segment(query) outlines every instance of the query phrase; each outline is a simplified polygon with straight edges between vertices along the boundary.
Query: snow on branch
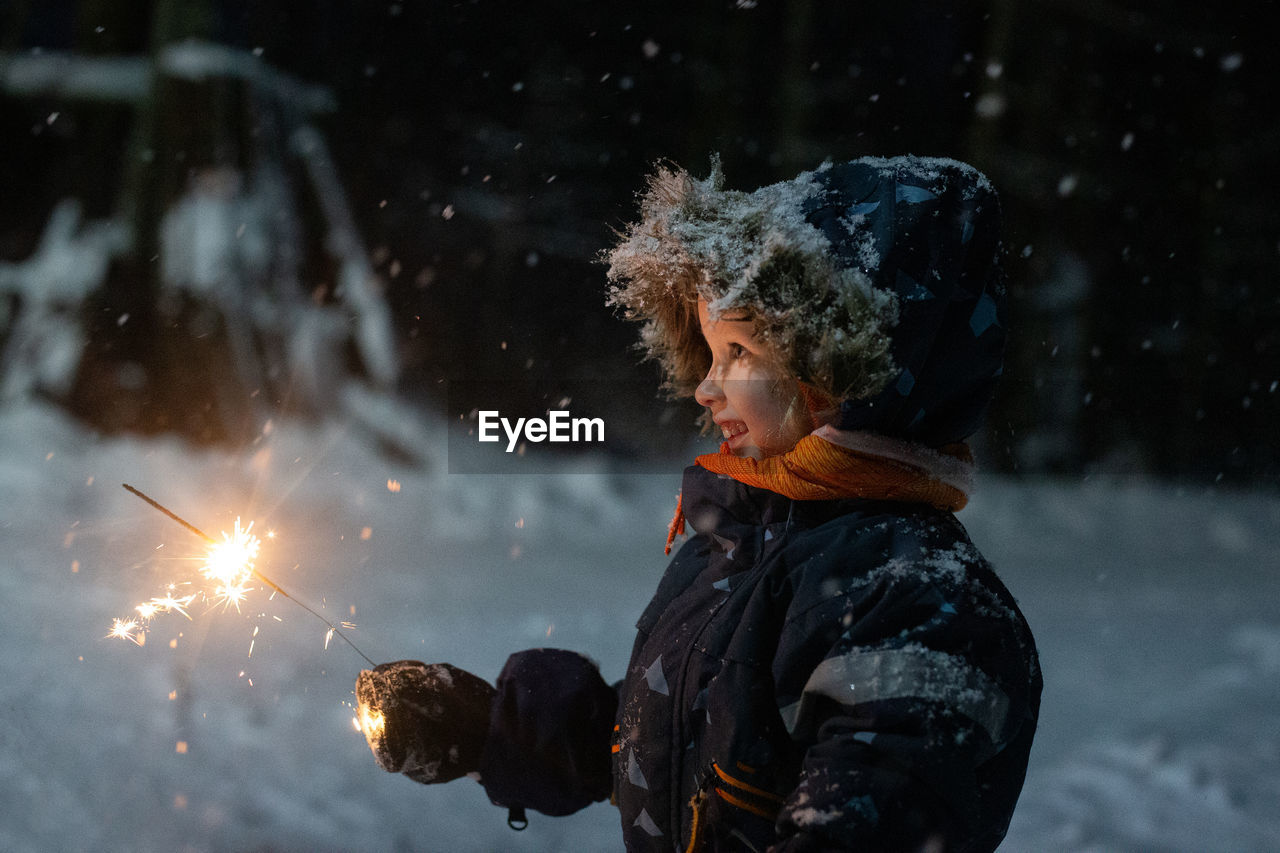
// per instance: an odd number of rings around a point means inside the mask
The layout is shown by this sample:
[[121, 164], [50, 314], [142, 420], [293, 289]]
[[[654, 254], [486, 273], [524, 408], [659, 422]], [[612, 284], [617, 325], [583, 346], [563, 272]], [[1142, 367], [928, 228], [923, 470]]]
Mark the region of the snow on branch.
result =
[[85, 342], [77, 311], [90, 293], [102, 285], [111, 259], [130, 250], [133, 231], [119, 219], [81, 223], [81, 208], [76, 200], [66, 199], [56, 204], [36, 252], [23, 263], [0, 263], [0, 298], [12, 299], [15, 309], [0, 358], [0, 399], [11, 400], [41, 389], [60, 395], [68, 392]]
[[151, 61], [145, 57], [96, 57], [60, 52], [34, 51], [28, 54], [0, 53], [0, 88], [18, 96], [41, 97], [49, 96], [73, 100], [137, 103], [146, 97], [151, 87]]
[[307, 83], [273, 68], [254, 54], [214, 43], [192, 40], [167, 46], [159, 55], [159, 66], [162, 72], [173, 77], [194, 82], [217, 77], [240, 79], [252, 85], [255, 91], [273, 96], [279, 102], [302, 108], [303, 112], [314, 113], [334, 112], [338, 106], [334, 95], [325, 87]]
[[132, 231], [120, 220], [106, 220], [82, 224], [80, 203], [73, 199], [64, 199], [55, 206], [37, 249], [28, 260], [14, 264], [0, 262], [0, 292], [20, 296], [28, 306], [76, 306], [104, 280], [106, 269], [112, 257], [125, 253], [131, 248]]
[[315, 128], [303, 124], [291, 135], [291, 146], [304, 163], [328, 225], [327, 247], [341, 263], [337, 293], [353, 313], [356, 326], [355, 336], [361, 357], [371, 377], [377, 384], [388, 386], [394, 382], [398, 371], [389, 309], [382, 297], [380, 282], [370, 263], [351, 214], [347, 197], [323, 137]]
[[[156, 63], [144, 56], [98, 57], [37, 49], [25, 54], [0, 52], [0, 88], [19, 96], [49, 96], [69, 99], [138, 104], [150, 96]], [[212, 78], [242, 79], [259, 92], [306, 113], [326, 113], [336, 111], [337, 100], [327, 88], [305, 82], [273, 68], [254, 54], [212, 43], [192, 40], [166, 46], [159, 54], [158, 67], [161, 73], [177, 79], [196, 82]]]

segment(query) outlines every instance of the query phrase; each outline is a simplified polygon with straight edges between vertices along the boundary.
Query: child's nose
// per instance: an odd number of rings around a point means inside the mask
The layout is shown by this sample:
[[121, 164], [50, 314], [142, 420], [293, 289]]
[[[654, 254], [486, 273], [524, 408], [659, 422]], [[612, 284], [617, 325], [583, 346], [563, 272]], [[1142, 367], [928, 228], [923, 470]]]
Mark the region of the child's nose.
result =
[[715, 403], [724, 399], [724, 391], [715, 375], [715, 371], [713, 367], [695, 389], [695, 400], [699, 405], [710, 408]]

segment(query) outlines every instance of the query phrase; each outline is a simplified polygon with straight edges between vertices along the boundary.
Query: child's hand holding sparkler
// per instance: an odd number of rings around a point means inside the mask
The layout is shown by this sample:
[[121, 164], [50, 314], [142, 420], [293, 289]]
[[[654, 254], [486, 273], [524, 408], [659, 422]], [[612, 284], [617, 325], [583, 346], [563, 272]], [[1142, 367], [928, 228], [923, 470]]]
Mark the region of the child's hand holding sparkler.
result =
[[357, 681], [358, 723], [380, 767], [426, 784], [446, 782], [468, 774], [478, 779], [492, 802], [507, 807], [512, 828], [522, 828], [526, 807], [550, 815], [566, 815], [607, 796], [611, 786], [611, 733], [617, 705], [617, 690], [604, 682], [594, 661], [573, 651], [542, 648], [511, 655], [498, 678], [496, 689], [480, 678], [446, 663], [430, 665], [410, 660], [387, 663], [361, 672]]
[[379, 766], [390, 772], [399, 772], [423, 784], [447, 782], [479, 770], [489, 726], [490, 708], [495, 689], [475, 675], [448, 664], [425, 664], [411, 659], [382, 664], [360, 673], [357, 681], [358, 721]]

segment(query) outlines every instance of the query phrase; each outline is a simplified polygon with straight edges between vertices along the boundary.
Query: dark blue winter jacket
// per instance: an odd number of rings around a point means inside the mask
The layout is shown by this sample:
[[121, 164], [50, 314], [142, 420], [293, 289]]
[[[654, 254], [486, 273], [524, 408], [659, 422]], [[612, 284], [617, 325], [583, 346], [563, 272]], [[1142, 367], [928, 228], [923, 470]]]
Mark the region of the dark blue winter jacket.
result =
[[[795, 500], [694, 467], [685, 470], [682, 507], [696, 534], [677, 553], [640, 621], [628, 673], [615, 693], [586, 659], [568, 651], [536, 650], [512, 656], [500, 678], [480, 777], [492, 800], [560, 815], [613, 795], [628, 851], [683, 851], [694, 839], [702, 850], [919, 850], [992, 850], [1004, 835], [1023, 780], [1036, 724], [1042, 683], [1033, 638], [1017, 606], [954, 516], [926, 505], [868, 500]], [[852, 266], [874, 257], [873, 284], [897, 292], [901, 315], [892, 340], [900, 375], [877, 398], [845, 404], [838, 424], [935, 447], [965, 438], [977, 428], [998, 374], [1004, 337], [997, 204], [984, 178], [964, 164], [917, 158], [856, 161], [817, 172], [824, 189], [808, 204], [808, 215]]]
[[[1037, 715], [1041, 684], [1032, 637], [1016, 605], [952, 515], [925, 506], [860, 500], [796, 501], [692, 467], [684, 478], [686, 512], [700, 532], [681, 548], [644, 615], [618, 705], [611, 784], [629, 851], [686, 849], [697, 818], [705, 850], [913, 850], [936, 838], [946, 850], [991, 850], [1002, 838], [1022, 784]], [[567, 652], [531, 651], [513, 657], [500, 680], [491, 739], [505, 742], [510, 728], [523, 730], [521, 747], [488, 749], [481, 777], [496, 801], [564, 814], [611, 793], [604, 775], [607, 718], [600, 714], [583, 727], [582, 706], [608, 707], [603, 683], [586, 660]], [[512, 787], [507, 767], [524, 753], [544, 769]], [[557, 704], [532, 708], [517, 697], [560, 691]], [[564, 772], [567, 765], [593, 779], [594, 790]], [[545, 755], [549, 743], [570, 761]], [[547, 784], [555, 776], [569, 783], [564, 789]]]

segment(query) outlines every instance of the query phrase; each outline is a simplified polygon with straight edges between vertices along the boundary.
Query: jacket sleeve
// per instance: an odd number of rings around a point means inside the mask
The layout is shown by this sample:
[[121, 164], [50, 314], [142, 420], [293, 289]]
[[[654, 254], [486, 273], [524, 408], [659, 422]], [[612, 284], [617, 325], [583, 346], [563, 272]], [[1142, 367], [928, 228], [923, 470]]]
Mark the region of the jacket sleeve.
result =
[[610, 796], [612, 788], [610, 745], [618, 700], [616, 690], [604, 682], [595, 663], [575, 652], [552, 649], [534, 649], [511, 655], [498, 678], [480, 770], [480, 781], [491, 801], [518, 814], [526, 807], [553, 816], [566, 815]]
[[926, 581], [919, 572], [899, 571], [793, 614], [782, 633], [775, 673], [782, 718], [793, 739], [805, 748], [799, 784], [787, 798], [776, 822], [781, 841], [770, 850], [788, 853], [858, 849], [895, 850], [990, 850], [1002, 839], [1022, 783], [1038, 710], [1040, 679], [1032, 638], [1012, 600], [987, 569], [983, 569], [998, 592], [978, 575]]

